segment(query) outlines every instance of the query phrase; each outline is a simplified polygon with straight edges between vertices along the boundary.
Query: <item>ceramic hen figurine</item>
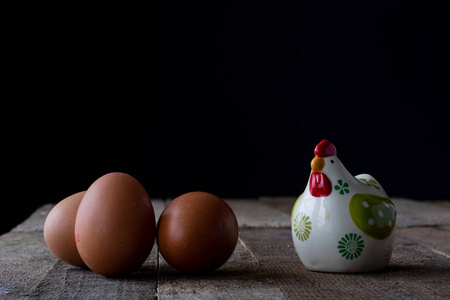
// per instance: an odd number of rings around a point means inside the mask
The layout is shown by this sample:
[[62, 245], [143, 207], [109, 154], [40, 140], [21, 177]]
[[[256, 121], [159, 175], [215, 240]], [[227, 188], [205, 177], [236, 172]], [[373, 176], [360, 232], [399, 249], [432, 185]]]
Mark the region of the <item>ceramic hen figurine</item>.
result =
[[305, 190], [297, 200], [293, 208], [291, 217], [292, 231], [292, 236], [297, 254], [304, 265], [310, 270], [326, 272], [365, 272], [383, 269], [388, 265], [392, 252], [394, 240], [394, 231], [396, 219], [396, 209], [379, 183], [371, 175], [363, 174], [353, 177], [346, 169], [336, 155], [336, 147], [327, 140], [323, 140], [316, 147], [314, 151], [315, 156], [311, 163], [311, 174]]

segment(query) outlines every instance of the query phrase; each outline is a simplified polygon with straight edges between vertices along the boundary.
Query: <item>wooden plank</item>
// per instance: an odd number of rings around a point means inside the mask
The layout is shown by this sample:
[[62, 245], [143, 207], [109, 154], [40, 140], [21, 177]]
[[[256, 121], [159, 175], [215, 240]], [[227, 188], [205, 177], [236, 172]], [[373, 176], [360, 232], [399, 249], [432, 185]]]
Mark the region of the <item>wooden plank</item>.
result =
[[155, 247], [147, 260], [139, 269], [123, 278], [107, 278], [97, 274], [89, 270], [71, 266], [61, 261], [57, 261], [49, 272], [39, 282], [30, 295], [33, 298], [58, 299], [141, 299], [151, 299], [155, 297], [156, 291], [156, 274], [157, 266], [156, 262], [157, 250]]
[[[323, 273], [308, 271], [300, 262], [293, 246], [290, 230], [284, 229], [264, 228], [266, 229], [246, 229], [241, 231], [241, 238], [263, 268], [258, 270], [260, 276], [265, 277], [265, 281], [277, 285], [288, 299], [308, 298], [333, 299], [338, 295], [343, 298], [368, 299], [380, 299], [388, 297], [392, 299], [403, 299], [407, 298], [422, 299], [445, 298], [450, 296], [450, 289], [447, 283], [450, 282], [450, 268], [448, 258], [432, 251], [416, 239], [420, 239], [415, 232], [410, 231], [415, 229], [406, 228], [400, 231], [389, 269], [374, 273], [350, 274], [341, 274]], [[450, 237], [450, 231], [446, 230], [438, 236], [448, 241]]]
[[25, 231], [23, 232], [12, 232], [0, 236], [0, 295], [6, 295], [18, 298], [25, 297], [31, 295], [41, 281], [46, 277], [58, 260], [55, 256], [53, 256], [46, 246], [43, 237], [42, 232], [35, 232]]
[[190, 275], [181, 273], [169, 266], [160, 255], [160, 267], [158, 275], [158, 299], [264, 299], [286, 299], [278, 287], [265, 281], [265, 277], [260, 275], [261, 266], [259, 263], [240, 240], [235, 251], [228, 261], [222, 267], [208, 275]]
[[[229, 299], [228, 295], [257, 299], [290, 298], [295, 299], [300, 297], [313, 298], [335, 298], [336, 294], [348, 298], [356, 298], [379, 299], [388, 296], [393, 299], [447, 297], [449, 292], [444, 282], [448, 281], [448, 245], [444, 242], [450, 239], [450, 232], [442, 227], [439, 231], [429, 227], [419, 228], [418, 224], [428, 224], [427, 217], [419, 218], [414, 215], [427, 208], [417, 203], [400, 199], [397, 206], [408, 214], [404, 219], [404, 227], [412, 225], [412, 228], [405, 228], [398, 231], [397, 245], [389, 268], [381, 272], [361, 274], [327, 274], [308, 271], [300, 262], [293, 246], [290, 230], [286, 228], [261, 228], [257, 226], [247, 226], [247, 220], [243, 222], [245, 228], [240, 228], [240, 244], [230, 261], [209, 277], [186, 276], [172, 269], [160, 257], [161, 267], [158, 282], [158, 297], [184, 299], [188, 298], [207, 299], [216, 296], [220, 298]], [[243, 270], [251, 270], [249, 277], [244, 272], [239, 275], [240, 294], [236, 294], [235, 274], [231, 271], [231, 278], [223, 276], [220, 272], [233, 268], [236, 263], [236, 257], [244, 248], [253, 259], [251, 266], [239, 260]], [[251, 202], [244, 202], [234, 207], [235, 212], [251, 210]], [[252, 224], [265, 221], [258, 220], [261, 216], [253, 216]], [[415, 260], [422, 261], [418, 271], [414, 264]], [[278, 199], [276, 200], [292, 203], [292, 199]], [[398, 287], [399, 278], [405, 286]], [[220, 285], [225, 279], [228, 284], [224, 286]], [[434, 215], [434, 221], [443, 221]], [[286, 211], [287, 206], [282, 204], [282, 210]], [[262, 285], [266, 290], [261, 293]], [[428, 246], [422, 246], [423, 241]], [[254, 262], [258, 263], [259, 267], [255, 266]], [[230, 290], [232, 294], [223, 291]], [[244, 221], [247, 216], [243, 213]], [[273, 202], [268, 204], [273, 206]]]
[[[125, 278], [115, 279], [106, 278], [96, 274], [92, 271], [71, 266], [57, 259], [46, 246], [43, 237], [43, 226], [48, 213], [54, 205], [49, 203], [39, 208], [26, 220], [14, 228], [10, 233], [0, 236], [0, 295], [6, 295], [17, 298], [26, 297], [53, 299], [69, 298], [78, 299], [97, 299], [101, 298], [132, 299], [151, 298], [155, 296], [156, 290], [157, 247], [155, 246], [146, 262], [136, 271]], [[164, 207], [163, 200], [152, 200], [156, 216], [160, 215]]]
[[286, 228], [290, 228], [290, 215], [274, 209], [267, 205], [261, 202], [253, 200], [247, 199], [240, 200], [226, 200], [234, 212], [238, 221], [239, 227], [244, 228], [260, 228], [265, 227]]
[[0, 295], [5, 295], [15, 298], [24, 298], [67, 299], [101, 299], [105, 298], [124, 299], [154, 298], [156, 291], [157, 246], [153, 249], [151, 254], [144, 264], [135, 272], [125, 278], [115, 279], [106, 278], [86, 269], [74, 267], [59, 260], [52, 254], [46, 246], [41, 232], [11, 232], [0, 237]]
[[[206, 276], [185, 275], [171, 268], [158, 253], [156, 245], [143, 266], [135, 272], [124, 278], [109, 279], [86, 270], [70, 266], [58, 260], [47, 248], [43, 239], [42, 231], [45, 218], [52, 205], [46, 205], [38, 209], [26, 220], [8, 233], [0, 236], [0, 298], [7, 295], [12, 299], [40, 298], [45, 299], [67, 298], [82, 299], [98, 298], [131, 299], [149, 298], [202, 299], [218, 298], [261, 299], [332, 298], [340, 295], [345, 298], [359, 298], [378, 299], [388, 297], [394, 299], [414, 298], [418, 299], [449, 298], [450, 292], [447, 284], [450, 280], [450, 237], [449, 210], [444, 207], [405, 199], [393, 199], [398, 211], [397, 237], [390, 267], [382, 272], [362, 274], [333, 274], [310, 272], [302, 265], [293, 246], [290, 229], [290, 213], [295, 197], [263, 198], [259, 200], [226, 200], [234, 210], [240, 226], [239, 244], [229, 261], [216, 271]], [[160, 215], [168, 201], [153, 200], [156, 217]]]
[[397, 222], [396, 224], [397, 228], [410, 227], [437, 226], [443, 226], [450, 225], [450, 209], [429, 204], [425, 202], [414, 201], [402, 198], [393, 198], [392, 200], [397, 210]]
[[450, 201], [427, 201], [428, 204], [430, 204], [445, 208], [450, 209]]
[[292, 210], [296, 200], [299, 198], [297, 197], [260, 197], [258, 200], [263, 203], [272, 207], [290, 216], [292, 212]]

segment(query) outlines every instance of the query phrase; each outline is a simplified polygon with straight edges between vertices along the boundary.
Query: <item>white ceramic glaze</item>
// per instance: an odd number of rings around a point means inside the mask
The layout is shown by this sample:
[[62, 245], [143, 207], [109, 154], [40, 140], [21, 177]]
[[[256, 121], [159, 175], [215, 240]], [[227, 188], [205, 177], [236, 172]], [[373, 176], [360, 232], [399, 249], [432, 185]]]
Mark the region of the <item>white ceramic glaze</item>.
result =
[[[326, 156], [322, 155], [320, 163], [325, 163], [319, 172], [321, 177], [325, 176], [331, 184], [331, 190], [330, 195], [312, 196], [310, 184], [312, 176], [317, 176], [317, 172], [312, 171], [305, 190], [295, 203], [291, 216], [292, 236], [296, 251], [300, 259], [306, 268], [314, 271], [329, 272], [366, 272], [379, 270], [388, 266], [391, 257], [394, 241], [394, 233], [396, 213], [394, 206], [379, 183], [370, 175], [364, 174], [353, 177], [346, 169], [336, 155]], [[329, 147], [334, 147], [330, 142], [326, 141]]]

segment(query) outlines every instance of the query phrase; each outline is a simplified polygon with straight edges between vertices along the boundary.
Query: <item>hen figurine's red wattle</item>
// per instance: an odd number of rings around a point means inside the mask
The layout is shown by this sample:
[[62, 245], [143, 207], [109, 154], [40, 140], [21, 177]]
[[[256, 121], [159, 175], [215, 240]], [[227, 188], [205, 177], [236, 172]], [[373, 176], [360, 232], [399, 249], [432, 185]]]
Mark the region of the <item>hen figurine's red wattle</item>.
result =
[[309, 185], [311, 195], [315, 197], [325, 197], [331, 194], [332, 190], [332, 186], [330, 181], [326, 175], [320, 172], [312, 172]]

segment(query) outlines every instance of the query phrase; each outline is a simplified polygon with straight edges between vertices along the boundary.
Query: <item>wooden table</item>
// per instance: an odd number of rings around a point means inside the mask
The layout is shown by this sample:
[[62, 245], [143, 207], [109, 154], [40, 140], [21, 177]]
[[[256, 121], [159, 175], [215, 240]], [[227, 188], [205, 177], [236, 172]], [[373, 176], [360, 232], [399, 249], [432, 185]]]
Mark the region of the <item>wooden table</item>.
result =
[[[295, 198], [261, 198], [245, 200], [227, 200], [237, 216], [240, 229], [239, 239], [235, 252], [226, 264], [207, 276], [185, 275], [171, 268], [158, 253], [156, 245], [142, 267], [125, 278], [117, 279], [106, 278], [87, 270], [74, 267], [59, 260], [48, 250], [43, 239], [43, 226], [45, 218], [53, 205], [49, 204], [39, 208], [26, 220], [8, 233], [0, 236], [0, 299], [20, 299], [31, 298], [54, 299], [252, 299], [347, 299], [439, 299], [450, 298], [450, 209], [446, 201], [438, 205], [404, 199], [393, 199], [398, 212], [396, 241], [390, 267], [382, 272], [359, 274], [335, 274], [310, 272], [302, 265], [293, 246], [290, 227], [290, 212]], [[158, 217], [168, 201], [154, 200], [153, 204]]]

